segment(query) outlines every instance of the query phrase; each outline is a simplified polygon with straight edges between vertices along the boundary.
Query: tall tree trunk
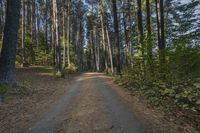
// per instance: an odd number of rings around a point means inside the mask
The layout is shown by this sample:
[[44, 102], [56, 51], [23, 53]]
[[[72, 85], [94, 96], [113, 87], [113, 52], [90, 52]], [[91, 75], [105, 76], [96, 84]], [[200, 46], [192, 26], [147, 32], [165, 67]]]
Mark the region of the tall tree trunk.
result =
[[48, 4], [47, 0], [45, 0], [45, 45], [46, 49], [45, 50], [47, 54], [49, 50], [47, 49], [49, 48], [48, 43]]
[[159, 9], [159, 5], [158, 0], [155, 0], [156, 8], [156, 15], [157, 29], [157, 37], [158, 41], [158, 45], [159, 47], [161, 43], [160, 42], [160, 18]]
[[16, 84], [15, 64], [16, 54], [17, 41], [17, 37], [19, 25], [20, 5], [21, 1], [7, 0], [6, 17], [6, 21], [4, 30], [3, 45], [0, 58], [0, 84], [7, 84], [12, 85]]
[[165, 56], [165, 35], [164, 26], [165, 28], [164, 23], [164, 11], [163, 0], [160, 0], [160, 4], [159, 2], [160, 8], [160, 35], [161, 33], [160, 38], [160, 43], [159, 47], [160, 55], [159, 54], [160, 62], [160, 69], [162, 70], [160, 70], [163, 75], [162, 75], [164, 79], [165, 77], [165, 73], [164, 75], [165, 69], [165, 63], [166, 63], [165, 59], [166, 61]]
[[159, 52], [160, 68], [161, 73], [163, 73], [165, 68], [165, 36], [164, 31], [165, 33], [164, 28], [164, 11], [163, 0], [159, 0], [159, 3], [158, 0], [156, 0], [155, 3], [156, 3], [156, 7], [157, 21], [157, 26], [158, 42]]
[[61, 55], [60, 44], [59, 39], [60, 41], [59, 36], [58, 18], [57, 14], [58, 16], [57, 9], [57, 0], [53, 0], [53, 10], [54, 26], [54, 35], [55, 49], [56, 55], [55, 53], [56, 59], [55, 57], [56, 61], [56, 67], [55, 65], [56, 70], [59, 75], [61, 74]]
[[110, 62], [112, 74], [114, 74], [113, 61], [112, 48], [110, 42], [110, 41], [107, 25], [106, 27], [106, 32], [108, 44], [109, 52]]
[[160, 39], [161, 43], [159, 47], [162, 51], [163, 50], [165, 49], [165, 36], [164, 32], [165, 34], [164, 27], [164, 11], [163, 0], [160, 0], [160, 26], [161, 38]]
[[91, 42], [92, 46], [91, 44], [92, 52], [91, 60], [92, 64], [92, 70], [95, 71], [97, 70], [96, 63], [96, 51], [97, 53], [96, 47], [97, 43], [96, 45], [94, 31], [93, 32], [94, 28], [93, 27], [93, 31], [92, 29], [90, 33], [91, 38], [90, 36], [91, 40]]
[[129, 44], [128, 37], [127, 25], [125, 15], [125, 11], [123, 11], [123, 22], [125, 37], [125, 46], [126, 44], [125, 52], [126, 64], [128, 64], [128, 54], [129, 48], [128, 50], [129, 46], [128, 48]]
[[[63, 13], [64, 11], [63, 16], [63, 44], [64, 48], [63, 53], [63, 68], [67, 67], [66, 66], [66, 45], [65, 38], [66, 40], [65, 33], [65, 27], [66, 29], [65, 24], [65, 14], [66, 14], [64, 9]], [[68, 38], [67, 37], [67, 39], [68, 39]]]
[[26, 59], [25, 51], [25, 34], [26, 30], [25, 32], [26, 28], [25, 30], [26, 22], [26, 18], [25, 20], [26, 14], [26, 8], [25, 3], [26, 5], [25, 0], [22, 0], [22, 21], [21, 19], [22, 23], [22, 67], [24, 67], [26, 62], [26, 61], [25, 57]]
[[149, 72], [150, 70], [151, 74], [153, 74], [153, 70], [152, 63], [153, 62], [152, 59], [152, 45], [151, 30], [151, 17], [150, 8], [150, 4], [149, 0], [146, 0], [146, 21], [147, 35], [146, 39], [147, 43], [146, 42], [147, 48], [147, 58], [148, 56], [147, 61], [147, 63], [149, 67]]
[[144, 34], [143, 36], [143, 25], [142, 21], [143, 23], [142, 18], [142, 9], [141, 0], [137, 0], [137, 4], [138, 8], [137, 6], [137, 11], [138, 25], [137, 23], [138, 27], [139, 40], [139, 44], [141, 47], [142, 53], [142, 57], [144, 54], [144, 47], [143, 40], [144, 36], [143, 38]]
[[114, 23], [115, 35], [115, 42], [117, 50], [116, 51], [117, 61], [116, 59], [117, 69], [117, 74], [121, 74], [121, 63], [120, 59], [121, 61], [120, 56], [120, 48], [119, 33], [119, 27], [118, 20], [117, 5], [116, 0], [112, 0], [113, 6], [114, 19]]
[[35, 31], [34, 27], [35, 23], [35, 1], [33, 0], [31, 0], [30, 5], [31, 10], [30, 13], [30, 22], [31, 36], [31, 45], [30, 43], [31, 51], [31, 63], [34, 64], [35, 62], [35, 54], [33, 46], [35, 42], [35, 34], [34, 29]]
[[106, 45], [105, 40], [105, 36], [104, 25], [103, 18], [103, 14], [101, 13], [100, 19], [101, 17], [101, 22], [102, 36], [102, 42], [103, 46], [104, 56], [103, 55], [104, 58], [105, 68], [106, 72], [108, 69], [107, 56]]
[[147, 38], [151, 37], [151, 19], [150, 8], [150, 4], [149, 0], [146, 0], [146, 20], [147, 34]]
[[141, 0], [137, 0], [137, 20], [138, 18], [137, 23], [138, 29], [137, 27], [138, 31], [138, 37], [139, 35], [138, 39], [139, 45], [141, 49], [142, 58], [141, 71], [143, 72], [142, 75], [144, 78], [145, 81], [146, 71], [146, 66], [145, 61], [146, 63], [145, 58], [145, 52], [144, 37], [143, 26], [142, 11], [142, 5]]
[[94, 57], [94, 62], [96, 65], [96, 70], [99, 71], [100, 71], [100, 47], [98, 43], [97, 30], [98, 30], [97, 27], [93, 27], [93, 38], [95, 38], [95, 40], [93, 44], [93, 48], [94, 46], [93, 50], [95, 47], [95, 54], [93, 55]]
[[[128, 0], [128, 14], [129, 26], [128, 35], [129, 45], [129, 49], [128, 47], [129, 51], [129, 54], [132, 55], [132, 39], [131, 41], [132, 35], [132, 18], [131, 20], [132, 16], [131, 18], [132, 15], [131, 10], [132, 12], [131, 8], [132, 6], [130, 0]], [[133, 62], [131, 61], [133, 60], [129, 60], [129, 63]]]
[[68, 0], [68, 5], [67, 18], [67, 56], [68, 64], [68, 68], [70, 65], [70, 0]]

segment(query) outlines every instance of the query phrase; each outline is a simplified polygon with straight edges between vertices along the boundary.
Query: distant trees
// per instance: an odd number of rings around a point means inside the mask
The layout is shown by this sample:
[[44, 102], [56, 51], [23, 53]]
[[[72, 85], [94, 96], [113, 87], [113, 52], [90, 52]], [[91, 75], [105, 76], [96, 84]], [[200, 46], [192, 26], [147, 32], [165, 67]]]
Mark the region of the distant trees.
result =
[[[21, 15], [17, 51], [16, 64], [25, 64], [48, 65], [54, 66], [56, 71], [59, 73], [74, 66], [80, 71], [88, 70], [95, 71], [103, 71], [114, 74], [121, 74], [124, 69], [138, 66], [139, 70], [139, 74], [144, 81], [151, 77], [156, 75], [157, 68], [159, 68], [159, 74], [166, 72], [165, 67], [169, 61], [169, 49], [175, 50], [178, 46], [183, 47], [182, 45], [189, 46], [198, 45], [199, 41], [198, 36], [200, 32], [199, 27], [197, 5], [200, 3], [196, 0], [186, 3], [181, 3], [175, 0], [171, 0], [167, 1], [159, 0], [152, 1], [148, 0], [117, 0], [107, 1], [109, 0], [96, 1], [86, 0], [87, 5], [83, 1], [71, 0], [22, 0]], [[0, 1], [0, 36], [2, 36], [5, 23], [5, 13], [6, 1]], [[1, 47], [3, 41], [0, 41], [0, 49]]]
[[7, 0], [6, 17], [5, 25], [4, 30], [3, 42], [1, 54], [0, 59], [0, 84], [6, 84], [13, 85], [16, 83], [15, 68], [16, 51], [17, 43], [17, 39], [19, 23], [20, 7], [20, 1]]

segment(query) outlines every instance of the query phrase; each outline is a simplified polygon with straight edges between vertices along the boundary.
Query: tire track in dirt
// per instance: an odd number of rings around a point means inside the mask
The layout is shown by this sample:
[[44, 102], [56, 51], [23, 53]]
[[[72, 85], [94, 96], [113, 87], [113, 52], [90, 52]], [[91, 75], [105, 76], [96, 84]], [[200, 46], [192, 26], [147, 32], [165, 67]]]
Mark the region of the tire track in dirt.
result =
[[30, 128], [29, 133], [148, 133], [139, 121], [129, 109], [121, 100], [119, 96], [109, 87], [103, 79], [102, 74], [94, 73], [86, 73], [81, 75], [80, 79], [75, 81], [69, 91], [68, 91], [48, 109], [48, 111], [42, 115], [38, 122], [36, 122], [34, 126]]
[[105, 106], [109, 113], [109, 117], [111, 118], [113, 126], [115, 133], [148, 133], [152, 131], [147, 131], [147, 129], [143, 127], [143, 126], [139, 120], [135, 117], [133, 112], [121, 101], [119, 96], [105, 83], [105, 81], [100, 78], [97, 78], [95, 82], [96, 82], [95, 84], [103, 96]]
[[72, 104], [68, 110], [66, 114], [66, 119], [65, 123], [61, 129], [60, 129], [59, 133], [111, 133], [112, 131], [112, 125], [108, 118], [108, 114], [107, 113], [103, 102], [103, 98], [96, 87], [95, 82], [95, 78], [97, 78], [93, 75], [88, 74], [84, 74], [83, 81], [84, 84], [81, 86], [81, 90], [76, 96]]
[[55, 133], [57, 128], [61, 126], [59, 125], [62, 125], [65, 111], [66, 109], [72, 101], [73, 97], [76, 95], [80, 88], [80, 86], [82, 83], [81, 78], [77, 80], [76, 80], [74, 84], [71, 86], [70, 90], [66, 92], [63, 96], [50, 106], [50, 107], [40, 118], [33, 126], [29, 128], [27, 132], [30, 133]]

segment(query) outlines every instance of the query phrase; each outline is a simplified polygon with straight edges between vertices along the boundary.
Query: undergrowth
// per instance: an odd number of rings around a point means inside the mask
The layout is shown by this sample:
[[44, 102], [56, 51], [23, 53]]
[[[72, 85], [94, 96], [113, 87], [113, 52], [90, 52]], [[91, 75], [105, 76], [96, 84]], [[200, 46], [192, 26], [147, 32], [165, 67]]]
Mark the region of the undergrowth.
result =
[[154, 57], [151, 61], [152, 61], [150, 65], [147, 62], [144, 67], [142, 58], [135, 55], [132, 59], [132, 63], [124, 68], [121, 76], [115, 76], [115, 82], [121, 85], [123, 85], [140, 94], [149, 104], [162, 109], [168, 113], [172, 113], [176, 114], [176, 111], [180, 111], [188, 118], [193, 120], [196, 124], [197, 129], [200, 129], [200, 124], [199, 126], [200, 121], [199, 117], [200, 111], [200, 53], [199, 47], [195, 48], [184, 48], [178, 49], [174, 52], [170, 52], [166, 53], [166, 57], [167, 61], [163, 68], [159, 62], [158, 57]]

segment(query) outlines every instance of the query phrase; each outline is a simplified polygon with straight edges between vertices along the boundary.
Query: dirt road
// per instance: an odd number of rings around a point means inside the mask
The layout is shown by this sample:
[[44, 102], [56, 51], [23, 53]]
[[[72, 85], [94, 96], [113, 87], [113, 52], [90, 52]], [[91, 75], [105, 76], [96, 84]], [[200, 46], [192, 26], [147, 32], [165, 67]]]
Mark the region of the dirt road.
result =
[[76, 80], [72, 84], [69, 90], [61, 97], [50, 106], [48, 110], [25, 132], [34, 133], [79, 133], [77, 132], [84, 133], [147, 133], [151, 131], [146, 129], [137, 118], [134, 113], [123, 101], [110, 87], [106, 82], [106, 77], [101, 74], [95, 73], [84, 73]]

